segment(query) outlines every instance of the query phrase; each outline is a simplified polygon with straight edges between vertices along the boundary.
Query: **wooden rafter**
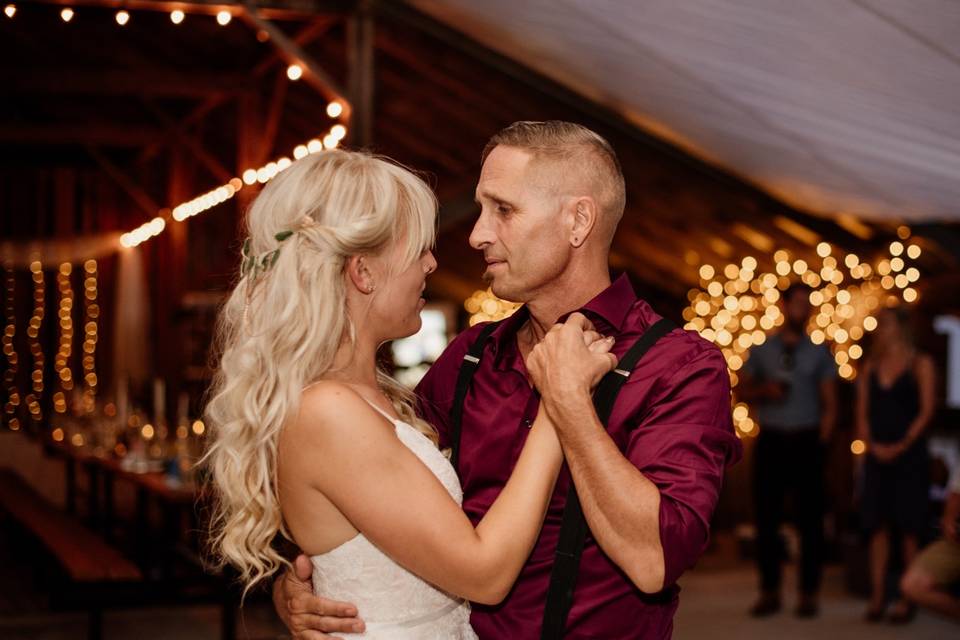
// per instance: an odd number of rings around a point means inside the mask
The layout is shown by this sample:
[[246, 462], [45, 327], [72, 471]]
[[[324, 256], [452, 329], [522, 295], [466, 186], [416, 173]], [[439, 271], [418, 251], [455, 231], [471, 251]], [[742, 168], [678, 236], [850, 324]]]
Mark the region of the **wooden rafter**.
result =
[[4, 92], [13, 95], [21, 94], [74, 95], [94, 94], [107, 96], [138, 95], [172, 97], [204, 97], [212, 95], [231, 95], [248, 90], [252, 85], [248, 74], [237, 74], [181, 73], [168, 69], [138, 67], [135, 71], [116, 69], [89, 71], [72, 69], [66, 74], [63, 69], [32, 69], [27, 74], [8, 74], [4, 79]]
[[244, 10], [240, 15], [252, 28], [266, 32], [282, 57], [290, 64], [297, 64], [304, 68], [304, 80], [316, 89], [329, 101], [338, 101], [344, 104], [345, 114], [348, 109], [348, 103], [345, 97], [346, 93], [326, 72], [319, 63], [298, 44], [274, 24], [261, 16], [255, 4], [247, 0], [242, 6]]
[[97, 148], [89, 145], [85, 149], [103, 171], [109, 177], [137, 204], [144, 213], [151, 217], [156, 216], [160, 208], [159, 204], [141, 187], [122, 170], [114, 164]]
[[147, 109], [165, 128], [167, 133], [175, 138], [179, 144], [192, 153], [201, 163], [207, 169], [220, 181], [224, 183], [229, 182], [234, 175], [224, 167], [222, 163], [213, 156], [196, 138], [185, 131], [183, 125], [167, 114], [160, 107], [148, 100], [142, 101]]
[[[234, 94], [219, 93], [208, 98], [189, 113], [181, 121], [185, 128], [189, 128], [201, 121], [211, 112], [225, 103], [232, 98], [239, 97]], [[330, 29], [336, 20], [325, 17], [313, 21], [294, 35], [293, 39], [297, 44], [304, 46], [320, 37]], [[277, 50], [274, 50], [254, 67], [249, 76], [255, 79], [261, 78], [278, 64], [284, 60]], [[165, 137], [156, 140], [143, 151], [138, 158], [138, 162], [145, 162], [151, 159], [170, 141]]]

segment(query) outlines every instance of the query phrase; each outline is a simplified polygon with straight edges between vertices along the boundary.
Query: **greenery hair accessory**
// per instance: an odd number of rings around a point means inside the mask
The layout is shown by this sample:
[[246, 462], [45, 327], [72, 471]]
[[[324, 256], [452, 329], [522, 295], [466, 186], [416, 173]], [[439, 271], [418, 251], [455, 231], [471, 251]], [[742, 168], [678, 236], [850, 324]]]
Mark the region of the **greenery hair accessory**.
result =
[[250, 303], [261, 276], [272, 268], [277, 261], [283, 242], [299, 231], [312, 226], [316, 226], [316, 222], [310, 216], [305, 214], [301, 219], [296, 229], [287, 229], [273, 235], [278, 244], [275, 249], [259, 255], [252, 255], [251, 250], [251, 242], [250, 238], [245, 239], [241, 252], [242, 258], [240, 271], [241, 278], [247, 278], [246, 289], [246, 302], [243, 313], [243, 325], [247, 326]]
[[[270, 251], [260, 255], [252, 255], [250, 250], [251, 242], [248, 237], [244, 242], [242, 248], [241, 277], [251, 277], [255, 279], [261, 274], [271, 268], [276, 262], [279, 256], [280, 246]], [[295, 233], [293, 230], [286, 230], [277, 233], [273, 236], [280, 244]]]

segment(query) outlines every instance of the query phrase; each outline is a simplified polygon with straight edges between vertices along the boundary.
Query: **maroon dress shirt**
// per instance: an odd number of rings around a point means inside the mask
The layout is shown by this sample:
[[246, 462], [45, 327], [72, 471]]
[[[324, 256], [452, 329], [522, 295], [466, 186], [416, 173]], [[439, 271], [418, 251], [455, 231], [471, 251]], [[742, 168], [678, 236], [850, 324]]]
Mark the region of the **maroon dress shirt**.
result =
[[[678, 601], [676, 579], [699, 558], [707, 545], [710, 525], [726, 466], [738, 460], [743, 449], [732, 428], [729, 380], [726, 364], [720, 350], [694, 333], [675, 328], [647, 352], [619, 394], [607, 430], [625, 456], [660, 490], [660, 535], [665, 561], [665, 589], [657, 595], [643, 595], [588, 534], [582, 557], [573, 604], [566, 624], [567, 639], [669, 638]], [[464, 403], [459, 472], [464, 492], [463, 508], [476, 525], [504, 487], [518, 458], [539, 406], [539, 394], [530, 387], [515, 335], [529, 315], [523, 307], [493, 331]], [[563, 466], [542, 530], [528, 561], [507, 598], [497, 606], [474, 605], [471, 623], [482, 639], [538, 639], [566, 495], [572, 478]], [[581, 309], [601, 333], [617, 337], [613, 352], [620, 357], [646, 329], [661, 318], [637, 295], [624, 275]], [[442, 447], [449, 447], [448, 431], [458, 369], [481, 324], [458, 335], [416, 388], [422, 416], [438, 428]]]

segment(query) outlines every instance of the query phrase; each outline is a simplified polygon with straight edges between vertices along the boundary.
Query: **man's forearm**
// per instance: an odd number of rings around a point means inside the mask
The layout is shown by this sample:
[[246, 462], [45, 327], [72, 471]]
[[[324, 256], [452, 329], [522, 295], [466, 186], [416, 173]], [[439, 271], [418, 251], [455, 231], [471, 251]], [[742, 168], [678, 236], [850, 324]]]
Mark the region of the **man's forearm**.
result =
[[640, 590], [647, 593], [655, 593], [663, 588], [665, 570], [659, 523], [660, 491], [619, 450], [598, 420], [589, 395], [554, 402], [544, 399], [545, 407], [554, 421], [588, 525], [599, 546], [631, 579]]

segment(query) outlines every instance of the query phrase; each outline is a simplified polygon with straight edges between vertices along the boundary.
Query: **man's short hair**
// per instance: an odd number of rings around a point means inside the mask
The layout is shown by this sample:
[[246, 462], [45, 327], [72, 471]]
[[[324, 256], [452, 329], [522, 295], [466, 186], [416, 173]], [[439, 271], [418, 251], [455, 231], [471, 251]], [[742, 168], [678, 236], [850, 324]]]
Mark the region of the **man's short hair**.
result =
[[616, 225], [623, 213], [625, 205], [625, 183], [620, 163], [612, 147], [607, 140], [593, 131], [579, 124], [563, 121], [554, 120], [550, 121], [517, 121], [494, 135], [483, 150], [482, 162], [486, 160], [491, 151], [499, 145], [520, 148], [530, 153], [537, 160], [550, 160], [565, 162], [583, 154], [590, 156], [593, 161], [577, 167], [576, 171], [581, 175], [587, 170], [592, 170], [591, 180], [597, 189], [596, 195], [600, 209]]

